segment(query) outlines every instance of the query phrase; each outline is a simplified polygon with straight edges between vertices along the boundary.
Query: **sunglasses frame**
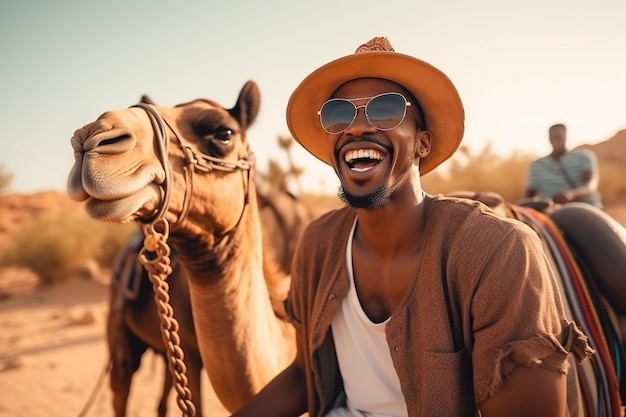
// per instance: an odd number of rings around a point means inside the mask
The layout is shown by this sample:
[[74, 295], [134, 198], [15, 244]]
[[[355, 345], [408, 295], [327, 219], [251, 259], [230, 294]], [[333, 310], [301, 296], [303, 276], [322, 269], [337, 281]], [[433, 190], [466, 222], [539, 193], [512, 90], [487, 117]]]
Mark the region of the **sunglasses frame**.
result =
[[[360, 108], [364, 108], [364, 112], [366, 119], [371, 126], [381, 131], [387, 131], [395, 129], [403, 122], [406, 117], [408, 107], [411, 107], [411, 103], [403, 94], [396, 92], [386, 92], [370, 97], [355, 98], [351, 99], [343, 98], [331, 98], [323, 103], [317, 113], [322, 129], [329, 134], [340, 134], [349, 128], [355, 121], [358, 115], [358, 111]], [[405, 103], [403, 114], [398, 123], [394, 126], [390, 128], [380, 128], [373, 124], [369, 117], [367, 110], [368, 110], [368, 106], [373, 100], [388, 95], [394, 95], [402, 97]], [[327, 130], [322, 121], [322, 111], [325, 105], [331, 102], [335, 102], [336, 101], [348, 102], [353, 105], [355, 109], [354, 116], [350, 122], [346, 127], [339, 131], [333, 132]], [[363, 100], [368, 100], [365, 104], [357, 106], [353, 101], [361, 101]]]

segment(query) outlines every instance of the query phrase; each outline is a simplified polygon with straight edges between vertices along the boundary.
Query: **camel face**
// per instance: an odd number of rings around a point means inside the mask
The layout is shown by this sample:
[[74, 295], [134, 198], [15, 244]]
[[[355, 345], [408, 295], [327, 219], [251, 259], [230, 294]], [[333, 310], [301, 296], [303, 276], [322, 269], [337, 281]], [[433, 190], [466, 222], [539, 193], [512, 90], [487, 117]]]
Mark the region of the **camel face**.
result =
[[227, 109], [212, 101], [199, 99], [170, 108], [150, 105], [106, 112], [95, 121], [77, 130], [71, 140], [75, 161], [68, 178], [67, 188], [69, 196], [78, 201], [86, 201], [87, 212], [95, 218], [116, 222], [149, 221], [160, 209], [171, 223], [187, 213], [198, 221], [211, 222], [214, 230], [232, 227], [243, 207], [250, 163], [247, 159], [250, 155], [245, 132], [257, 116], [259, 104], [259, 93], [255, 83], [249, 81], [241, 91], [236, 105], [231, 109]]
[[157, 206], [161, 195], [160, 186], [165, 182], [165, 171], [154, 151], [154, 135], [148, 119], [140, 108], [106, 112], [95, 121], [76, 131], [71, 141], [74, 152], [75, 162], [68, 179], [67, 193], [76, 201], [87, 201], [88, 212], [95, 218], [122, 222], [132, 220], [136, 216], [148, 216]]

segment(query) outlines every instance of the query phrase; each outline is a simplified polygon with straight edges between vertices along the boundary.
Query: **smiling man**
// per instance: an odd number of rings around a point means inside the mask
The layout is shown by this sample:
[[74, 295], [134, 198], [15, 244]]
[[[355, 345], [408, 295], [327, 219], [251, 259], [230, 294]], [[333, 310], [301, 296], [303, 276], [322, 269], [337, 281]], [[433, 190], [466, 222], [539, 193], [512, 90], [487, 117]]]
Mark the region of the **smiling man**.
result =
[[565, 319], [558, 289], [535, 232], [520, 222], [500, 218], [480, 203], [425, 194], [419, 178], [447, 159], [458, 148], [463, 134], [464, 111], [455, 87], [441, 71], [416, 58], [394, 52], [386, 38], [374, 38], [352, 54], [328, 63], [311, 73], [293, 92], [287, 110], [287, 121], [294, 138], [313, 155], [334, 167], [341, 184], [339, 194], [348, 205], [314, 220], [301, 238], [292, 269], [292, 287], [285, 305], [298, 334], [298, 355], [294, 362], [234, 416], [297, 416], [306, 411], [313, 417], [367, 416], [372, 417], [421, 416], [576, 416], [576, 389], [569, 394], [566, 375], [570, 356], [581, 361], [592, 352], [578, 327]]

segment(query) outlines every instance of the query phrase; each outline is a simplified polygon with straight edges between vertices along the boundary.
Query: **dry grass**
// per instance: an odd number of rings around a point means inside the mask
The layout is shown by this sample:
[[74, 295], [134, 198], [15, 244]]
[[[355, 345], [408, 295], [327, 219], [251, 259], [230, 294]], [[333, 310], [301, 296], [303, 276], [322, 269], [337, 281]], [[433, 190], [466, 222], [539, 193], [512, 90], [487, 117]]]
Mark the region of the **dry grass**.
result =
[[617, 163], [607, 163], [600, 165], [600, 179], [599, 190], [606, 205], [616, 204], [622, 202], [626, 202], [626, 171], [623, 166]]
[[488, 144], [482, 151], [474, 154], [466, 148], [461, 148], [454, 158], [448, 161], [442, 170], [438, 170], [423, 176], [423, 188], [432, 194], [444, 194], [456, 191], [471, 191], [478, 192], [489, 191], [499, 193], [506, 200], [512, 202], [518, 201], [524, 196], [525, 182], [529, 164], [534, 159], [530, 154], [514, 153], [506, 159], [492, 152], [491, 148]]
[[[507, 201], [514, 202], [524, 197], [526, 180], [529, 165], [538, 156], [529, 154], [516, 152], [506, 157], [493, 153], [489, 144], [479, 152], [473, 153], [466, 148], [461, 148], [457, 154], [442, 167], [443, 169], [428, 174], [423, 177], [424, 189], [433, 194], [457, 191], [490, 191], [498, 193]], [[600, 177], [599, 190], [605, 204], [616, 204], [626, 201], [626, 175], [624, 175], [624, 168], [615, 162], [601, 161], [599, 165]]]
[[118, 225], [96, 221], [81, 213], [71, 212], [65, 212], [54, 217], [34, 219], [25, 222], [13, 233], [12, 237], [0, 256], [0, 266], [26, 267], [38, 275], [41, 283], [47, 284], [67, 278], [75, 268], [87, 259], [93, 259], [101, 266], [107, 268], [111, 266], [115, 256], [137, 226], [132, 225]]

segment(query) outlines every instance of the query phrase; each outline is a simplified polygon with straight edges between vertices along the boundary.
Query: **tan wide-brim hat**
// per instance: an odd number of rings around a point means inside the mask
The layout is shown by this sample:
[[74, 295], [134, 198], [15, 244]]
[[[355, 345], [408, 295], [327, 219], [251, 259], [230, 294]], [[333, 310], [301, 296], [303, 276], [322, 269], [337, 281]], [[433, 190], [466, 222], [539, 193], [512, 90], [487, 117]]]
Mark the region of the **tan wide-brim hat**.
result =
[[445, 74], [428, 63], [408, 55], [395, 52], [386, 38], [377, 37], [358, 48], [355, 53], [332, 61], [317, 69], [304, 79], [291, 95], [287, 108], [287, 123], [293, 138], [318, 159], [332, 166], [332, 156], [327, 142], [328, 134], [323, 130], [317, 113], [323, 104], [340, 86], [349, 81], [362, 78], [380, 78], [394, 82], [405, 88], [418, 100], [424, 113], [426, 129], [431, 132], [431, 152], [420, 161], [420, 173], [425, 174], [450, 157], [458, 147], [462, 139], [464, 130], [464, 109], [456, 88]]

